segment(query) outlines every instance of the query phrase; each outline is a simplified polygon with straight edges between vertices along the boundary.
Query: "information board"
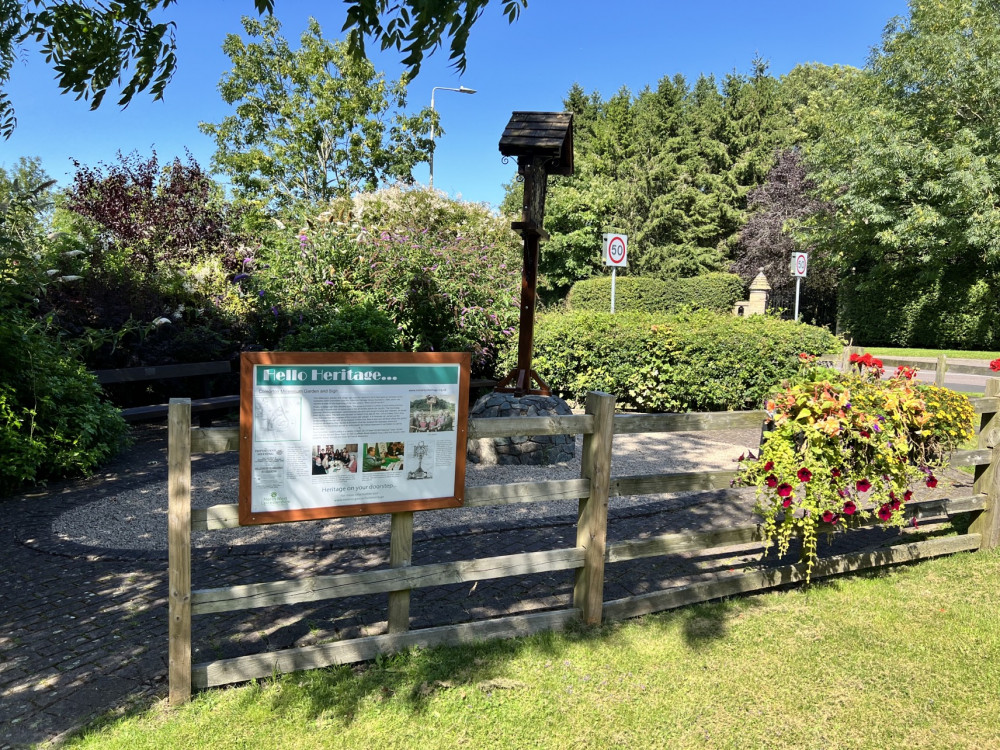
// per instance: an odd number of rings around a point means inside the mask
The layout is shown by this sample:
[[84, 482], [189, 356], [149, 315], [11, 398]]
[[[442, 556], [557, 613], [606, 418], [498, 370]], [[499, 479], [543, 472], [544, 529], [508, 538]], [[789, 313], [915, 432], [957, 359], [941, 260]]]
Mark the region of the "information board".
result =
[[466, 353], [314, 353], [256, 352], [241, 354], [239, 518], [241, 525], [259, 524], [462, 506], [464, 497], [470, 355]]

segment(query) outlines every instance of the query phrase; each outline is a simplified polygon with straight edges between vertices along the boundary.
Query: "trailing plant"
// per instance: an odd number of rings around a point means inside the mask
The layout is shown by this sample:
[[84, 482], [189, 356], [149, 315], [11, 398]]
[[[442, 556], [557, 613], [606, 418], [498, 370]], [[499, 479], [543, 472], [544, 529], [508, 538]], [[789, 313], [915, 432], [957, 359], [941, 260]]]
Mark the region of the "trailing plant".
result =
[[847, 375], [814, 366], [815, 358], [803, 353], [801, 373], [767, 401], [768, 429], [758, 457], [742, 462], [737, 483], [757, 487], [757, 513], [761, 516], [765, 548], [776, 542], [779, 554], [786, 555], [792, 538], [800, 537], [808, 581], [817, 556], [818, 533], [845, 529], [871, 518], [886, 526], [902, 526], [905, 518], [905, 505], [912, 497], [914, 484], [920, 481], [932, 488], [938, 484], [937, 474], [946, 464], [949, 452], [972, 437], [973, 406], [965, 396], [914, 382], [912, 368], [887, 380], [881, 380], [882, 363], [869, 355], [851, 357], [854, 367]]

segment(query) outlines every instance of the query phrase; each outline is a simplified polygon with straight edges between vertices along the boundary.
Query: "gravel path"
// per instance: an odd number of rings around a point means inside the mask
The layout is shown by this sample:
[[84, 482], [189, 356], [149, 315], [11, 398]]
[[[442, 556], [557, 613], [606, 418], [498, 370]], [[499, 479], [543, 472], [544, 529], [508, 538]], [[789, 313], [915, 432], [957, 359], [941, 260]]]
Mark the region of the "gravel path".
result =
[[[67, 511], [56, 520], [52, 531], [65, 541], [101, 549], [166, 551], [167, 487], [144, 484], [126, 488]], [[759, 443], [759, 430], [717, 432], [623, 435], [614, 437], [613, 476], [734, 469], [737, 457]], [[235, 547], [275, 543], [307, 545], [334, 543], [349, 546], [354, 541], [386, 537], [389, 529], [389, 516], [373, 516], [194, 533], [194, 547]], [[415, 515], [415, 533], [418, 537], [447, 530], [467, 532], [515, 524], [576, 522], [577, 501], [556, 501], [470, 509], [451, 509], [421, 512]], [[197, 507], [237, 502], [238, 483], [236, 454], [194, 456], [192, 470], [192, 504]], [[576, 461], [539, 467], [467, 465], [467, 484], [471, 486], [579, 478], [581, 436], [577, 436]], [[139, 435], [139, 459], [154, 468], [164, 462], [162, 428], [148, 427]], [[654, 500], [660, 513], [667, 509], [657, 501], [666, 496], [635, 496], [611, 499], [611, 514], [640, 512]], [[702, 493], [687, 492], [669, 496], [683, 506], [686, 498]], [[142, 442], [161, 447], [159, 452], [142, 451]], [[753, 498], [744, 491], [738, 496]]]

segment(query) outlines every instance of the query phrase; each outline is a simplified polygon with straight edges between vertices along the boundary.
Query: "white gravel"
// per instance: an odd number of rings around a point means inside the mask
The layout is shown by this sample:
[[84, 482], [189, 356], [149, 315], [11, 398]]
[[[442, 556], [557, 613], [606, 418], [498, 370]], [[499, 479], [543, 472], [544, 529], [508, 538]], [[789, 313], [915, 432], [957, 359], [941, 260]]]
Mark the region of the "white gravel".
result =
[[[167, 487], [162, 466], [158, 466], [147, 483], [132, 481], [120, 491], [71, 508], [56, 519], [52, 531], [66, 540], [103, 549], [166, 550]], [[734, 469], [738, 455], [757, 445], [759, 432], [743, 431], [625, 435], [615, 436], [612, 475], [621, 476]], [[389, 516], [367, 517], [281, 524], [194, 533], [194, 547], [234, 546], [280, 542], [306, 546], [321, 544], [349, 545], [388, 537]], [[499, 524], [546, 524], [576, 521], [577, 501], [555, 501], [542, 503], [525, 503], [485, 508], [426, 511], [415, 514], [415, 535], [489, 527]], [[194, 457], [192, 469], [193, 506], [200, 507], [237, 502], [237, 459], [235, 453], [221, 456]], [[578, 435], [577, 460], [543, 467], [467, 465], [467, 485], [474, 486], [498, 483], [533, 482], [580, 477], [580, 439]], [[643, 505], [668, 496], [611, 498], [611, 511]], [[670, 497], [689, 496], [696, 493], [678, 493]]]

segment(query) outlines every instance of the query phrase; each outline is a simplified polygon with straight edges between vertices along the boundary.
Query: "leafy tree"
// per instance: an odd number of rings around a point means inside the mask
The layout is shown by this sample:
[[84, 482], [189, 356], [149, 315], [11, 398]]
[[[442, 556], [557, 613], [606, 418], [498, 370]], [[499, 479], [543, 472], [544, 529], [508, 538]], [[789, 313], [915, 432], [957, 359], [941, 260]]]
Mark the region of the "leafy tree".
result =
[[274, 17], [261, 21], [245, 17], [242, 25], [253, 42], [247, 43], [238, 35], [228, 35], [223, 46], [234, 67], [219, 82], [223, 99], [237, 110], [218, 124], [201, 123], [201, 130], [215, 138], [217, 149], [213, 162], [218, 170], [230, 176], [238, 194], [245, 199], [286, 206], [299, 200], [322, 204], [337, 196], [347, 196], [361, 189], [373, 190], [386, 181], [412, 182], [412, 168], [429, 158], [431, 115], [429, 108], [414, 116], [404, 115], [406, 81], [386, 82], [367, 59], [351, 59], [346, 44], [324, 40], [318, 23], [312, 19], [301, 38], [301, 47], [293, 51], [279, 33], [280, 25]]
[[835, 319], [824, 319], [816, 314], [822, 310], [835, 310], [838, 269], [826, 253], [808, 245], [801, 246], [789, 231], [794, 223], [830, 210], [830, 205], [814, 197], [815, 183], [809, 179], [800, 151], [789, 148], [779, 154], [764, 183], [750, 192], [748, 200], [749, 217], [740, 231], [731, 270], [749, 284], [762, 269], [772, 289], [772, 294], [779, 299], [787, 298], [796, 284], [788, 271], [791, 252], [802, 250], [810, 252], [809, 275], [806, 281], [807, 292], [802, 301], [803, 315], [824, 324], [835, 324]]
[[[91, 101], [91, 109], [99, 106], [110, 87], [121, 86], [119, 105], [126, 106], [136, 94], [148, 89], [155, 99], [161, 99], [177, 65], [174, 21], [157, 22], [153, 18], [177, 0], [0, 0], [0, 135], [9, 138], [16, 124], [13, 107], [2, 87], [9, 78], [18, 46], [30, 38], [36, 41], [56, 73], [56, 79], [62, 91]], [[425, 53], [434, 51], [445, 38], [450, 38], [450, 57], [461, 72], [466, 66], [465, 50], [469, 32], [491, 0], [381, 0], [348, 0], [344, 30], [349, 32], [347, 45], [355, 61], [365, 57], [365, 37], [374, 37], [383, 50], [392, 47], [407, 54], [403, 61], [416, 76]], [[513, 24], [528, 0], [501, 0], [502, 11]], [[258, 14], [272, 13], [275, 0], [252, 0]]]
[[890, 23], [864, 74], [855, 79], [823, 123], [819, 141], [808, 155], [822, 196], [834, 202], [837, 211], [817, 216], [805, 238], [841, 255], [845, 313], [850, 331], [870, 345], [880, 341], [930, 345], [992, 345], [997, 339], [981, 305], [992, 305], [1000, 290], [1000, 212], [995, 197], [1000, 189], [1000, 12], [996, 3], [985, 0], [912, 0], [909, 18]]
[[88, 167], [75, 162], [76, 172], [66, 194], [65, 209], [95, 223], [100, 241], [96, 246], [128, 252], [130, 266], [140, 265], [145, 272], [156, 273], [159, 263], [181, 261], [190, 261], [207, 254], [224, 258], [232, 269], [236, 266], [235, 249], [241, 240], [239, 236], [240, 212], [225, 203], [219, 187], [189, 154], [186, 164], [178, 159], [161, 169], [155, 152], [147, 159], [136, 154], [121, 156], [117, 164]]
[[[430, 3], [425, 0], [353, 0], [349, 6], [343, 31], [350, 31], [348, 41], [356, 57], [365, 55], [365, 36], [372, 36], [380, 43], [382, 51], [391, 47], [408, 54], [402, 61], [414, 76], [418, 73], [425, 53], [437, 49], [443, 38], [451, 37], [450, 58], [457, 69], [463, 73], [466, 66], [465, 48], [472, 25], [478, 20], [490, 0], [436, 0]], [[527, 0], [501, 0], [502, 12], [511, 24], [517, 19], [522, 9], [527, 7]]]

